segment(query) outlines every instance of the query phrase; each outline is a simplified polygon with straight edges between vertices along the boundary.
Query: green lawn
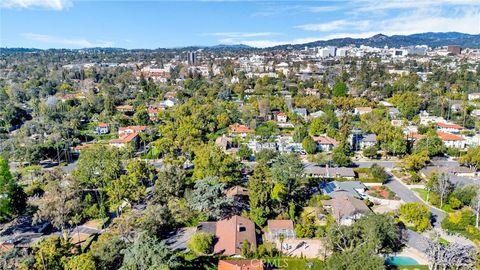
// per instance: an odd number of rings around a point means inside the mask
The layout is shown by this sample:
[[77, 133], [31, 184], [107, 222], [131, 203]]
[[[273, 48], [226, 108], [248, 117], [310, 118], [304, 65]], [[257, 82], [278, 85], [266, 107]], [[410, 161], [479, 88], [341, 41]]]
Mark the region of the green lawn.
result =
[[[420, 188], [412, 188], [411, 190], [417, 193], [423, 201], [427, 202], [427, 190]], [[454, 211], [448, 203], [445, 203], [441, 209], [448, 213], [450, 213]], [[430, 204], [429, 201], [428, 203]]]
[[[290, 270], [311, 270], [309, 269], [318, 270], [323, 270], [325, 269], [325, 265], [323, 261], [318, 259], [308, 259], [292, 258], [284, 257], [282, 258], [261, 259], [265, 262], [270, 266], [273, 266], [279, 269]], [[309, 268], [307, 264], [307, 263], [311, 263], [311, 267]]]
[[422, 200], [426, 201], [427, 199], [427, 190], [420, 188], [412, 188], [411, 190], [415, 192], [419, 195]]

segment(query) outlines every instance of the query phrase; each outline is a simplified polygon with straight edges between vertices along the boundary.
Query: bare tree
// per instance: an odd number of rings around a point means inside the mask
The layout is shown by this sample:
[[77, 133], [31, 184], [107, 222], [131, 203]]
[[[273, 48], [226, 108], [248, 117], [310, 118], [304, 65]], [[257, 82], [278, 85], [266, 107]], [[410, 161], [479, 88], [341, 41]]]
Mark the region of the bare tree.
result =
[[436, 183], [435, 186], [435, 190], [436, 190], [440, 197], [440, 207], [443, 207], [443, 204], [454, 187], [450, 180], [450, 176], [446, 173], [442, 173], [438, 178]]
[[472, 199], [471, 206], [473, 211], [475, 212], [476, 216], [476, 220], [475, 224], [476, 228], [479, 228], [480, 216], [480, 191], [477, 190], [476, 196]]
[[37, 201], [38, 210], [34, 216], [34, 221], [37, 222], [43, 220], [51, 222], [53, 226], [62, 231], [64, 237], [67, 238], [67, 234], [66, 227], [72, 217], [80, 208], [81, 204], [78, 191], [75, 187], [75, 181], [70, 177], [65, 175], [59, 170], [54, 170], [46, 175], [47, 184], [44, 195]]
[[446, 269], [474, 269], [476, 261], [476, 253], [475, 248], [471, 246], [461, 245], [456, 243], [445, 245], [439, 243], [435, 241], [430, 241], [426, 251], [429, 261], [429, 270]]

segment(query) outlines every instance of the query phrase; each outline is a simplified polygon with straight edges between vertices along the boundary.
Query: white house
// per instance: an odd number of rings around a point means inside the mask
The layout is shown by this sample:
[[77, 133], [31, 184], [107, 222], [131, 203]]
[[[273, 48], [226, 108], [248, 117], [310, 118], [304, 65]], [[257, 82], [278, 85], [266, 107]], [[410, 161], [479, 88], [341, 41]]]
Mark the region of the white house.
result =
[[109, 133], [109, 125], [106, 123], [99, 123], [95, 128], [94, 132], [97, 134], [105, 134]]
[[444, 143], [447, 147], [455, 148], [460, 149], [465, 149], [466, 147], [466, 141], [463, 137], [453, 134], [437, 131], [437, 133], [440, 138]]

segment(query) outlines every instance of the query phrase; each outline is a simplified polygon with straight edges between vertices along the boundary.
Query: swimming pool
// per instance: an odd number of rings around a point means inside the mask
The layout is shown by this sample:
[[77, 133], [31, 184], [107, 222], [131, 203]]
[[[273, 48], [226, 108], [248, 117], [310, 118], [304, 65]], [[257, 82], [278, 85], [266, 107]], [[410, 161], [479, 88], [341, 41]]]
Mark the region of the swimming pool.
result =
[[414, 259], [409, 257], [401, 256], [391, 256], [386, 259], [385, 262], [388, 265], [396, 266], [403, 265], [418, 265], [418, 262]]

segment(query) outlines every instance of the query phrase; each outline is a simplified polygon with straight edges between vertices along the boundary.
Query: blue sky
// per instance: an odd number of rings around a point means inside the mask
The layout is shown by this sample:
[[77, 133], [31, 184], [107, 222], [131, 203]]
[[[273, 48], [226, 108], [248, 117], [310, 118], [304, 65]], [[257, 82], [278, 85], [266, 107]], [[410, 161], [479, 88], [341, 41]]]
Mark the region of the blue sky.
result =
[[367, 37], [380, 33], [387, 35], [453, 31], [475, 34], [480, 34], [480, 0], [391, 0], [387, 1], [371, 0], [313, 1], [230, 1], [226, 0], [182, 1], [168, 1], [152, 0], [148, 1], [106, 0], [0, 0], [0, 47], [71, 48], [101, 47], [144, 48], [167, 48], [194, 45], [243, 44], [258, 47], [264, 47], [282, 44], [301, 43], [340, 37]]

